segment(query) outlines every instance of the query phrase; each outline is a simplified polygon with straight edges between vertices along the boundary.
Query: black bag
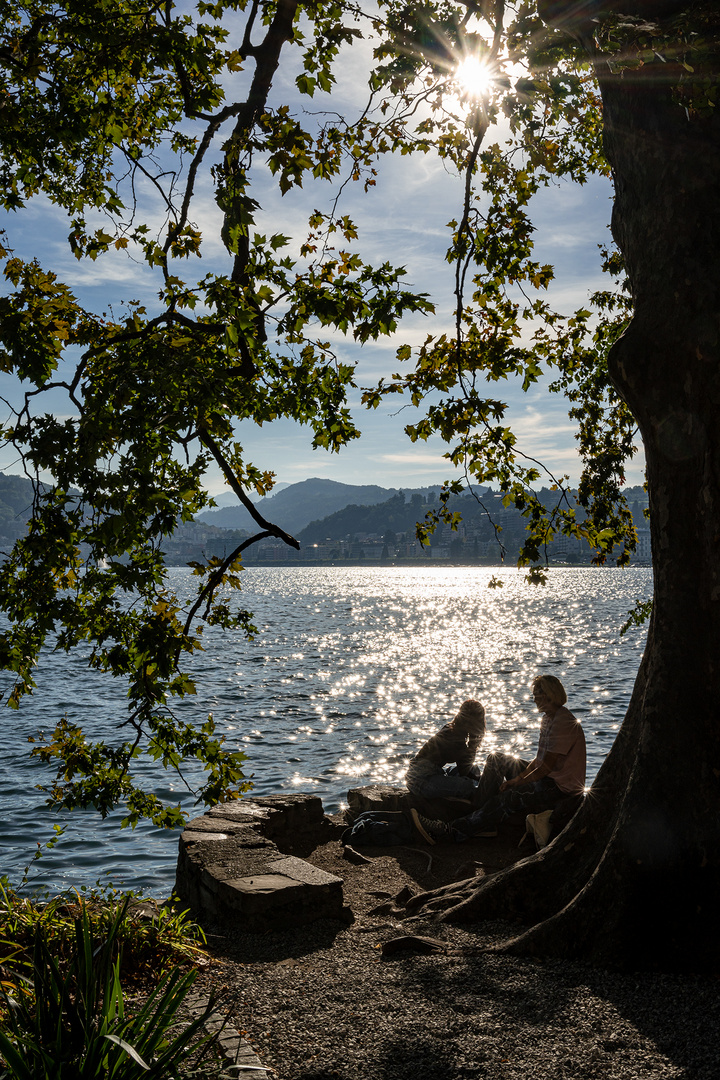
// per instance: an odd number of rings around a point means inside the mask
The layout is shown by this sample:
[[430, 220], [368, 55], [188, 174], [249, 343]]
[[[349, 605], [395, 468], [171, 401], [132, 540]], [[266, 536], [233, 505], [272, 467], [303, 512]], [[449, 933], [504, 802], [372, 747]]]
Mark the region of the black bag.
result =
[[365, 846], [395, 846], [410, 843], [416, 838], [415, 830], [409, 817], [403, 812], [391, 812], [378, 811], [362, 813], [342, 835], [341, 842], [354, 848]]

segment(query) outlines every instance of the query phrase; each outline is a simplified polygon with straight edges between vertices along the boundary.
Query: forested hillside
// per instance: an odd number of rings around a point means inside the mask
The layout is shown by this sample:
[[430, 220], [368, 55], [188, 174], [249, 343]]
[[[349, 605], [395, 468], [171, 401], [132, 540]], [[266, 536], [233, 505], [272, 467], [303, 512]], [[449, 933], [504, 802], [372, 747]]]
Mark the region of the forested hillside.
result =
[[[398, 494], [397, 490], [385, 488], [375, 485], [350, 485], [326, 479], [312, 478], [288, 486], [277, 493], [257, 502], [256, 507], [262, 515], [295, 536], [315, 521], [323, 519], [342, 510], [350, 504], [368, 507], [384, 502]], [[256, 532], [256, 527], [248, 511], [241, 504], [199, 514], [197, 520], [216, 527], [238, 529], [250, 529]], [[438, 486], [426, 489], [426, 493], [439, 491]]]
[[[415, 524], [439, 508], [438, 489], [395, 491], [374, 485], [349, 485], [315, 478], [288, 486], [274, 497], [259, 503], [297, 537], [301, 544], [300, 557], [355, 557], [354, 543], [370, 538], [387, 545], [386, 559], [399, 554], [422, 554], [415, 538]], [[456, 532], [442, 525], [430, 537], [430, 549], [448, 548], [453, 557], [495, 561], [503, 548], [508, 555], [516, 553], [525, 535], [525, 520], [515, 507], [504, 507], [501, 493], [488, 489], [473, 495], [465, 494], [450, 498], [449, 509], [461, 513], [462, 521]], [[240, 534], [232, 523], [245, 514], [247, 527], [253, 523], [242, 507], [228, 507], [214, 513], [199, 516], [196, 524], [181, 525], [164, 546], [168, 562], [179, 565], [206, 555], [222, 554]], [[0, 543], [12, 542], [24, 533], [32, 504], [32, 485], [26, 477], [0, 473]], [[625, 491], [637, 528], [646, 527], [643, 511], [647, 506], [647, 494], [640, 486]], [[586, 544], [559, 542], [565, 553], [584, 559]], [[329, 542], [342, 542], [347, 545], [335, 553], [310, 550]], [[538, 494], [544, 505], [551, 507], [558, 493], [544, 488]], [[256, 553], [248, 552], [246, 562], [264, 561], [264, 546]], [[325, 509], [341, 503], [341, 508], [326, 514]], [[228, 525], [220, 524], [227, 514]]]
[[343, 539], [349, 536], [364, 534], [376, 534], [383, 535], [389, 531], [396, 533], [414, 530], [416, 522], [422, 519], [429, 509], [437, 508], [438, 502], [436, 497], [413, 494], [407, 501], [404, 493], [400, 490], [384, 501], [369, 506], [355, 502], [328, 516], [314, 520], [297, 535], [303, 546], [327, 539]]
[[0, 540], [14, 540], [24, 533], [27, 521], [31, 514], [33, 498], [32, 484], [27, 478], [20, 476], [0, 473]]
[[[412, 543], [415, 535], [415, 524], [440, 507], [436, 493], [406, 495], [401, 491], [384, 501], [373, 505], [350, 504], [332, 515], [312, 522], [297, 535], [304, 549], [330, 541], [354, 541], [370, 538], [382, 539], [388, 547], [386, 557], [393, 557], [392, 545], [401, 542]], [[500, 492], [489, 489], [472, 495], [466, 493], [451, 498], [448, 505], [451, 512], [460, 512], [462, 520], [456, 531], [442, 525], [429, 537], [431, 548], [450, 545], [454, 555], [475, 558], [486, 555], [493, 556], [503, 548], [510, 554], [516, 553], [526, 534], [526, 520], [514, 506], [506, 507]], [[647, 504], [647, 494], [640, 487], [627, 489], [626, 494], [637, 527], [642, 529], [646, 525], [643, 511]], [[590, 548], [578, 541], [568, 545], [564, 539], [555, 542], [564, 545], [568, 553], [590, 556]], [[545, 488], [537, 494], [542, 503], [550, 509], [557, 500], [558, 492]], [[582, 509], [577, 507], [578, 518], [582, 520]]]

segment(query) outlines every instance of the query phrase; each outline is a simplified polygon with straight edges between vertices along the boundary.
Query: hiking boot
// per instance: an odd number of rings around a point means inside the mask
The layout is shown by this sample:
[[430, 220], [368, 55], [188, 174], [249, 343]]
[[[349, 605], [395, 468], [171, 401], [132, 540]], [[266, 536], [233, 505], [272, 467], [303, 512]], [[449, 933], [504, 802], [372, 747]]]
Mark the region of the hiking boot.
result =
[[445, 822], [430, 819], [419, 814], [417, 810], [413, 808], [411, 811], [411, 816], [414, 824], [420, 834], [428, 843], [433, 845], [439, 842], [452, 842], [453, 838], [449, 824]]

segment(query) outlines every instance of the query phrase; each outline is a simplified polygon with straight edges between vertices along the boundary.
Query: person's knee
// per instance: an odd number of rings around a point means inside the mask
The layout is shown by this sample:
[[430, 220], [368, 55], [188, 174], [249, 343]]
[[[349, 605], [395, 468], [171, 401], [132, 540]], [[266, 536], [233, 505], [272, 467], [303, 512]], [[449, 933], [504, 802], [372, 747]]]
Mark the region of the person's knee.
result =
[[486, 762], [486, 768], [494, 771], [508, 778], [514, 778], [523, 768], [523, 763], [521, 758], [502, 751], [496, 751], [488, 755]]
[[496, 751], [489, 754], [486, 759], [486, 768], [497, 768], [503, 766], [507, 755], [498, 751]]

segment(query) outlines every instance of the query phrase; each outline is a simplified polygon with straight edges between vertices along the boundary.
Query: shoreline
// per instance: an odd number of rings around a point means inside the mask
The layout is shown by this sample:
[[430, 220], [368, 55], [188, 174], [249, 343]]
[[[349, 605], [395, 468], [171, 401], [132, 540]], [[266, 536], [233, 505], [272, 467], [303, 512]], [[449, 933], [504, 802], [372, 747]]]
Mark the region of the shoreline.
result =
[[[417, 558], [378, 560], [371, 559], [313, 560], [296, 558], [280, 560], [253, 560], [243, 559], [243, 567], [281, 568], [288, 567], [348, 567], [359, 568], [411, 567], [424, 568], [432, 567], [451, 568], [474, 568], [492, 570], [511, 570], [524, 572], [527, 568], [519, 567], [511, 562], [499, 563], [488, 563], [438, 558], [421, 559]], [[613, 565], [602, 567], [594, 566], [590, 563], [584, 563], [555, 560], [549, 563], [548, 569], [599, 569], [624, 571], [628, 569], [652, 569], [651, 562], [633, 562], [629, 567], [620, 567]], [[165, 565], [169, 568], [185, 568], [190, 564], [186, 562], [165, 560]]]

